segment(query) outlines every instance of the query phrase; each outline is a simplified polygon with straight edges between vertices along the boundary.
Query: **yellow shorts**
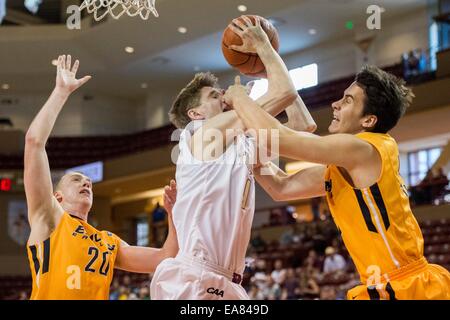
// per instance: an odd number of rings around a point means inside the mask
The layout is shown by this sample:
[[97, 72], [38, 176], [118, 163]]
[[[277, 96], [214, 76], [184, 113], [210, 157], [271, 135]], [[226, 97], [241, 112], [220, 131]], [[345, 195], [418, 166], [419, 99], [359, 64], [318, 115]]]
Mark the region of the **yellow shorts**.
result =
[[425, 258], [422, 258], [388, 274], [388, 282], [385, 281], [376, 286], [360, 285], [348, 291], [347, 296], [347, 300], [441, 300], [450, 300], [450, 273], [444, 268], [438, 265], [433, 264], [429, 264]]

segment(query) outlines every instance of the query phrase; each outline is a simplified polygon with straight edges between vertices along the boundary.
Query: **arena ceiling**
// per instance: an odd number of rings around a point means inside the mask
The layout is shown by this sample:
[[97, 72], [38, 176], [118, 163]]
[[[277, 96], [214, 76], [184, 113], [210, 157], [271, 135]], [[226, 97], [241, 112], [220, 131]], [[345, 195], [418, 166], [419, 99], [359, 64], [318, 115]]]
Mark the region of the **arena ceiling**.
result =
[[[274, 19], [281, 38], [281, 54], [287, 54], [308, 48], [329, 40], [355, 33], [345, 27], [345, 21], [353, 21], [356, 27], [364, 23], [367, 18], [366, 9], [373, 1], [369, 0], [280, 0], [272, 1], [250, 0], [156, 0], [160, 18], [151, 17], [147, 21], [123, 16], [120, 20], [108, 19], [102, 23], [92, 23], [91, 16], [85, 15], [80, 30], [70, 30], [66, 29], [64, 9], [70, 4], [80, 2], [76, 0], [44, 0], [35, 16], [23, 7], [23, 0], [7, 0], [7, 14], [0, 28], [0, 83], [9, 83], [9, 94], [28, 92], [46, 92], [53, 86], [54, 68], [50, 63], [58, 54], [70, 53], [81, 60], [80, 73], [95, 76], [84, 90], [132, 98], [141, 97], [158, 88], [184, 82], [198, 70], [210, 70], [216, 73], [226, 72], [229, 68], [222, 56], [220, 42], [223, 29], [233, 18], [240, 15], [237, 6], [243, 4], [248, 8], [247, 14], [257, 14]], [[387, 19], [427, 6], [427, 0], [381, 0], [376, 3], [387, 10], [382, 16]], [[130, 54], [123, 49], [128, 46], [134, 47], [134, 53]], [[181, 26], [187, 28], [187, 33], [182, 34], [176, 30]], [[141, 88], [141, 83], [147, 83], [147, 88]]]

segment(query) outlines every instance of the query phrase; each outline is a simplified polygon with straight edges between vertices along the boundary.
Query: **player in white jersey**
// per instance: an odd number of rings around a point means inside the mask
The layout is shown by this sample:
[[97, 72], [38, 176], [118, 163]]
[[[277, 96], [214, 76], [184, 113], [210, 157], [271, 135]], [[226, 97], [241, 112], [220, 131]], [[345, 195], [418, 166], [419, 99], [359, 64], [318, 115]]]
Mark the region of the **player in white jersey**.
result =
[[[241, 284], [244, 267], [246, 250], [249, 242], [254, 210], [254, 180], [252, 170], [255, 157], [255, 145], [252, 138], [242, 132], [244, 128], [235, 111], [224, 112], [227, 107], [223, 100], [224, 91], [217, 87], [217, 79], [211, 73], [202, 73], [197, 75], [178, 95], [169, 114], [173, 124], [183, 130], [180, 137], [176, 176], [178, 192], [176, 202], [173, 208], [173, 219], [177, 234], [180, 251], [176, 257], [162, 262], [156, 270], [151, 283], [151, 299], [249, 299]], [[302, 101], [295, 90], [285, 65], [277, 53], [272, 47], [268, 38], [257, 20], [254, 26], [248, 18], [244, 18], [245, 23], [235, 20], [236, 32], [243, 40], [243, 46], [233, 48], [240, 51], [257, 53], [265, 65], [270, 89], [265, 95], [258, 99], [258, 103], [270, 114], [276, 115], [286, 108], [289, 119], [288, 123], [292, 128], [314, 131], [315, 124]]]

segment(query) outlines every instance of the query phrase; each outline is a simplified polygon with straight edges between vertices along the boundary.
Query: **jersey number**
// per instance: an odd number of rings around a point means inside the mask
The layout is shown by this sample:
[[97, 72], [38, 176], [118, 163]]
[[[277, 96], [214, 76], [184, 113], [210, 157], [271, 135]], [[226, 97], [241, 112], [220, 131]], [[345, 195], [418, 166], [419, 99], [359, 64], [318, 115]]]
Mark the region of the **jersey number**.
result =
[[[96, 270], [92, 268], [91, 267], [97, 259], [99, 255], [99, 251], [98, 248], [94, 247], [89, 247], [88, 252], [89, 255], [93, 255], [93, 256], [85, 268], [85, 271], [90, 272], [96, 272]], [[109, 270], [110, 265], [109, 264], [108, 256], [111, 252], [103, 252], [102, 255], [102, 263], [100, 267], [99, 273], [106, 276]]]

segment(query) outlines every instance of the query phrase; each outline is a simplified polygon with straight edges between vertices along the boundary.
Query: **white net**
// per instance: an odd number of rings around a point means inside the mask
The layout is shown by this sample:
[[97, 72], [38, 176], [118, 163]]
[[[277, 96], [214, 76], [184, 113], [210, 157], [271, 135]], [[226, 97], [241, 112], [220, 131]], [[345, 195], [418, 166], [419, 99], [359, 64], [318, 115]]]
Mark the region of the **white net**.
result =
[[80, 11], [86, 9], [88, 13], [93, 14], [96, 21], [103, 19], [109, 13], [114, 19], [118, 19], [125, 13], [132, 17], [139, 15], [142, 19], [147, 20], [151, 12], [156, 17], [160, 16], [159, 15], [155, 7], [155, 0], [84, 0], [80, 7]]

